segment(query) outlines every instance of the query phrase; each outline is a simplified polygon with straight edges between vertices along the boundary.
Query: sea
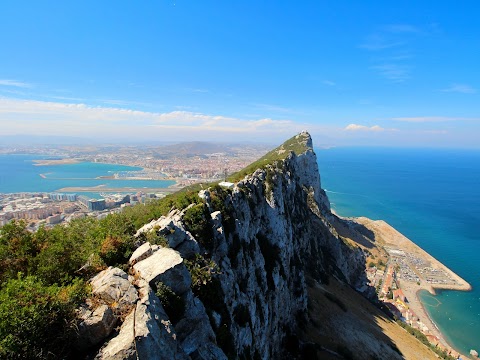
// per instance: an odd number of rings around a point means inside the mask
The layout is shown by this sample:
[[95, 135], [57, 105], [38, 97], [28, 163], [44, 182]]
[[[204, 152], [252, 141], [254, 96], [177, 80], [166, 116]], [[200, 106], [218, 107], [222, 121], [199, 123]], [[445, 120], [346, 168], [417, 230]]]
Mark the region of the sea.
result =
[[377, 220], [384, 220], [470, 283], [474, 289], [470, 292], [440, 291], [434, 297], [425, 291], [420, 293], [420, 299], [428, 313], [451, 346], [466, 354], [473, 349], [480, 351], [480, 150], [363, 148], [346, 148], [316, 149], [322, 186], [326, 191], [333, 209], [341, 216], [364, 216]]
[[[71, 164], [36, 166], [33, 160], [53, 159], [50, 157], [27, 154], [23, 155], [0, 155], [0, 193], [33, 192], [54, 192], [65, 187], [92, 187], [104, 185], [103, 187], [112, 188], [166, 188], [176, 182], [169, 180], [144, 180], [100, 179], [97, 177], [106, 176], [112, 176], [116, 173], [121, 172], [142, 170], [142, 168], [122, 165], [99, 163], [83, 162]], [[89, 193], [77, 192], [78, 195], [84, 194], [90, 197], [100, 197], [101, 187], [98, 191], [94, 190]]]

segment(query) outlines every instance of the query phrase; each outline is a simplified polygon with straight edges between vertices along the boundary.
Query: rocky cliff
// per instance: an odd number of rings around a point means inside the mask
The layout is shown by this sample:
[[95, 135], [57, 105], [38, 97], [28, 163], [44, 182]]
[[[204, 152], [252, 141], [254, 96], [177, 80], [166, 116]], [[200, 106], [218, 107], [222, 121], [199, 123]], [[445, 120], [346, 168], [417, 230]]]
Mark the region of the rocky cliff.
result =
[[322, 283], [332, 276], [344, 283], [354, 286], [363, 281], [365, 261], [361, 251], [347, 245], [339, 238], [331, 224], [332, 216], [328, 199], [321, 187], [320, 177], [310, 135], [303, 132], [268, 154], [251, 168], [257, 168], [230, 187], [205, 186], [185, 209], [173, 209], [169, 214], [142, 227], [137, 233], [138, 247], [130, 260], [128, 273], [116, 268], [110, 268], [97, 275], [91, 282], [94, 296], [80, 313], [79, 349], [94, 349], [98, 359], [276, 359], [301, 357], [303, 349], [297, 332], [308, 322], [308, 282]]

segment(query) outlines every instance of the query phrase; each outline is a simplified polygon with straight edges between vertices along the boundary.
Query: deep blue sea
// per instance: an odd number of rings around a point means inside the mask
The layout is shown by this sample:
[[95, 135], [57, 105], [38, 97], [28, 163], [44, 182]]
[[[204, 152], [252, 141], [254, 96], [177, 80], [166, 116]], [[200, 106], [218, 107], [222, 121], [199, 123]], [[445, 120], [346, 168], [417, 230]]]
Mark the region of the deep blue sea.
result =
[[443, 291], [434, 297], [425, 292], [420, 297], [430, 315], [451, 345], [466, 354], [472, 349], [480, 350], [480, 151], [468, 150], [393, 149], [385, 148], [333, 148], [325, 150], [316, 150], [322, 184], [335, 211], [341, 216], [363, 216], [386, 221], [470, 283], [474, 290], [470, 292]]
[[[129, 180], [95, 179], [100, 176], [110, 176], [119, 171], [130, 171], [141, 170], [141, 168], [121, 165], [85, 162], [72, 164], [45, 166], [35, 166], [33, 160], [43, 159], [48, 158], [35, 155], [0, 155], [0, 193], [29, 192], [52, 192], [65, 187], [89, 187], [103, 185], [107, 187], [116, 188], [132, 187], [139, 188], [163, 188], [174, 184], [174, 181], [164, 180]], [[46, 178], [43, 178], [39, 175], [43, 173]]]

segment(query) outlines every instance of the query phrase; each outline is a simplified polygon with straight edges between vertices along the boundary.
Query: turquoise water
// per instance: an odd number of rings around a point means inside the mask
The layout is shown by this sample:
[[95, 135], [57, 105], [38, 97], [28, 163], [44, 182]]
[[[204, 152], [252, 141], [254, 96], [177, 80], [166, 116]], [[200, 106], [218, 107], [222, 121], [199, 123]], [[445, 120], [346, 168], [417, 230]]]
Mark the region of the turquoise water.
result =
[[[110, 176], [119, 171], [130, 171], [141, 170], [141, 168], [121, 165], [85, 162], [81, 163], [49, 166], [34, 166], [32, 161], [38, 159], [46, 158], [36, 155], [0, 155], [0, 193], [29, 192], [52, 192], [65, 187], [89, 187], [102, 185], [113, 188], [163, 188], [174, 184], [174, 181], [164, 180], [129, 180], [95, 179], [100, 176]], [[42, 178], [39, 174], [44, 174], [47, 178]]]
[[366, 216], [373, 219], [383, 219], [469, 282], [474, 290], [470, 292], [442, 291], [435, 298], [427, 293], [421, 293], [421, 299], [430, 315], [452, 346], [466, 354], [472, 349], [480, 350], [480, 264], [478, 260], [480, 253], [480, 151], [466, 150], [393, 149], [377, 148], [335, 148], [326, 150], [316, 150], [323, 188], [326, 189], [333, 208], [342, 216]]

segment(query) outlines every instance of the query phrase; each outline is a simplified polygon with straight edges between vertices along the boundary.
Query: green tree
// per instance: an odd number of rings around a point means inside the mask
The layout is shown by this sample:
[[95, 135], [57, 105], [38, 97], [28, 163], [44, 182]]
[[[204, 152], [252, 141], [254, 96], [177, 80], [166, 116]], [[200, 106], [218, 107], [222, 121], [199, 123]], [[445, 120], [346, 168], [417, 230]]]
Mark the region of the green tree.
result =
[[34, 257], [39, 253], [39, 247], [31, 233], [26, 228], [26, 223], [23, 221], [12, 221], [5, 225], [0, 230], [0, 280], [4, 281], [10, 278], [15, 278], [18, 272], [22, 272], [26, 274], [30, 273], [34, 264]]
[[28, 276], [23, 278], [20, 276], [16, 279], [11, 279], [2, 285], [0, 292], [0, 358], [36, 358], [61, 357], [67, 353], [74, 315], [74, 309], [86, 295], [87, 289], [83, 281], [77, 280], [67, 287], [61, 287], [57, 285], [45, 285], [38, 277]]

